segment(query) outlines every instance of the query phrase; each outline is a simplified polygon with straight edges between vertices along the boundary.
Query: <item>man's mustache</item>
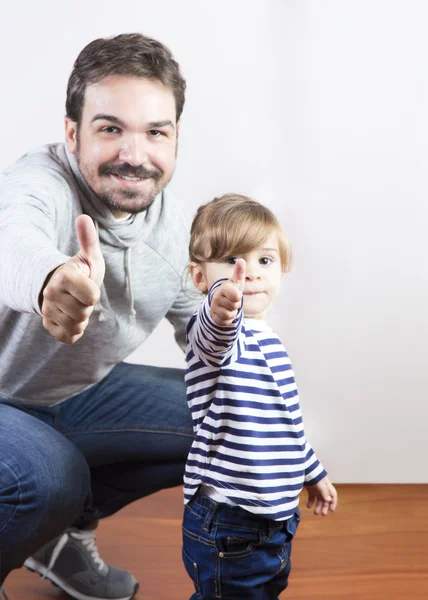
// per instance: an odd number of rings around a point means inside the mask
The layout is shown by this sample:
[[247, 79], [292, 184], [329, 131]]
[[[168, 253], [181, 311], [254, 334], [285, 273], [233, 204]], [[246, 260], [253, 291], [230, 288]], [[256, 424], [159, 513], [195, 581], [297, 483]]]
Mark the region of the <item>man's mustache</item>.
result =
[[135, 167], [132, 166], [127, 163], [122, 163], [120, 164], [107, 164], [99, 166], [99, 174], [104, 175], [111, 174], [119, 176], [135, 177], [143, 179], [149, 179], [158, 180], [162, 177], [163, 173], [160, 169], [156, 168], [152, 169], [148, 169], [142, 165]]

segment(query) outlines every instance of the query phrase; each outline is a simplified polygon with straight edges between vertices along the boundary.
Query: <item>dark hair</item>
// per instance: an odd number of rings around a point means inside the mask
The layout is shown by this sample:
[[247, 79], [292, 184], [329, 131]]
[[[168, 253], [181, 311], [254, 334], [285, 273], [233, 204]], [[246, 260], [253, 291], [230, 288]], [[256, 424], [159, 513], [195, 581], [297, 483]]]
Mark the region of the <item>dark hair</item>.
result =
[[219, 261], [231, 256], [238, 256], [252, 251], [260, 246], [272, 232], [277, 235], [282, 271], [287, 272], [291, 267], [291, 248], [286, 234], [278, 220], [271, 210], [258, 202], [246, 196], [238, 194], [225, 194], [199, 207], [192, 223], [189, 249], [190, 261], [195, 263]]
[[75, 62], [67, 85], [66, 116], [80, 124], [86, 88], [89, 84], [97, 83], [110, 75], [125, 75], [158, 80], [171, 90], [175, 97], [176, 111], [176, 121], [180, 118], [184, 104], [186, 83], [180, 72], [179, 65], [174, 59], [169, 49], [156, 40], [138, 33], [119, 34], [114, 37], [96, 39], [87, 45], [80, 53]]

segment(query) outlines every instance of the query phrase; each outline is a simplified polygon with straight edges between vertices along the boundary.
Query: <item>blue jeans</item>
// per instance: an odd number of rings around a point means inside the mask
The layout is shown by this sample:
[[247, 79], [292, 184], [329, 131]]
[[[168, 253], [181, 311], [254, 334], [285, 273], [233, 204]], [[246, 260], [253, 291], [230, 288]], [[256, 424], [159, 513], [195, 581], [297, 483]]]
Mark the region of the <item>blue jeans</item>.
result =
[[183, 523], [183, 559], [186, 570], [195, 585], [195, 591], [190, 600], [235, 600], [239, 599], [254, 600], [277, 600], [279, 595], [287, 586], [291, 565], [290, 560], [291, 544], [300, 520], [299, 508], [289, 520], [280, 522], [259, 517], [241, 508], [219, 503], [197, 494], [185, 507]]
[[43, 407], [18, 403], [0, 396], [0, 587], [10, 571], [21, 566], [27, 557], [71, 525], [83, 527], [98, 519], [111, 515], [129, 503], [161, 489], [181, 485], [186, 457], [193, 439], [192, 423], [186, 400], [183, 370], [160, 368], [121, 363], [103, 380], [86, 391], [71, 398], [54, 407]]

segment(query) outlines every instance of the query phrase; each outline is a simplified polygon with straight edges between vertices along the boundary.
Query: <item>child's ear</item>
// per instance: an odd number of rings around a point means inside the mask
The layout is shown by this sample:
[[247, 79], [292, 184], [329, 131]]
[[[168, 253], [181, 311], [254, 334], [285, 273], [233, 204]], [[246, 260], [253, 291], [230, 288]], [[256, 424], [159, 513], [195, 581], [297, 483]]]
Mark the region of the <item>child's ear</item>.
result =
[[197, 289], [199, 289], [202, 293], [206, 293], [208, 290], [206, 279], [203, 267], [200, 263], [191, 262], [189, 266], [189, 272], [192, 279], [193, 283]]

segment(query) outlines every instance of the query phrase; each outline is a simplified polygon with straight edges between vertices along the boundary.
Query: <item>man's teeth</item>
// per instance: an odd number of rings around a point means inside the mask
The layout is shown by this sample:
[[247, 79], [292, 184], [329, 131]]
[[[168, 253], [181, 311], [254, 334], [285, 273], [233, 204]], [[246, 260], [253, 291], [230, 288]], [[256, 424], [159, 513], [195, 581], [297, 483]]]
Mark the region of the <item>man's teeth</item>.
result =
[[119, 177], [128, 181], [140, 181], [141, 179], [142, 178], [135, 177], [131, 177], [127, 176], [119, 175]]

